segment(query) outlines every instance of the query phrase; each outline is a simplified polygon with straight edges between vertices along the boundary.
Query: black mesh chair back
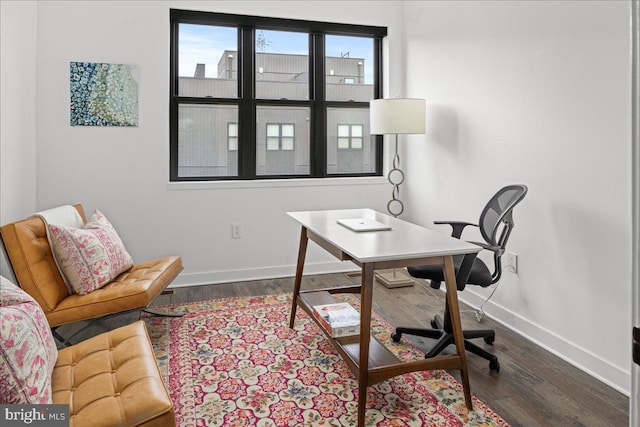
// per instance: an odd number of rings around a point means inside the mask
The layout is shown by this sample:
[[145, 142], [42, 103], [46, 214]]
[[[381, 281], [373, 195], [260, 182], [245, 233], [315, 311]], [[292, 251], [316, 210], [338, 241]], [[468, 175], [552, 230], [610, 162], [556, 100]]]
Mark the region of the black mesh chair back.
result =
[[525, 185], [510, 185], [502, 188], [493, 196], [482, 211], [479, 221], [479, 225], [481, 233], [486, 242], [490, 247], [494, 254], [495, 269], [492, 277], [491, 284], [495, 283], [500, 277], [502, 272], [500, 259], [504, 252], [509, 237], [514, 226], [513, 215], [513, 209], [525, 196], [528, 190]]

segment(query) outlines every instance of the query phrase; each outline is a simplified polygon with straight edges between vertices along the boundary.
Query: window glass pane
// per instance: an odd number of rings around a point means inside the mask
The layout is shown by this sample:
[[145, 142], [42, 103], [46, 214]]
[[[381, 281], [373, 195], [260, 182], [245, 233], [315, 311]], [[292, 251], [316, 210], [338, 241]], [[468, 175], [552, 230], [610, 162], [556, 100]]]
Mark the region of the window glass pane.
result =
[[309, 37], [307, 33], [263, 30], [257, 29], [256, 34], [255, 59], [256, 67], [256, 99], [287, 99], [304, 100], [308, 99], [309, 89], [309, 60], [308, 55]]
[[350, 126], [348, 125], [338, 125], [338, 136], [343, 137], [349, 137], [350, 131]]
[[294, 138], [290, 138], [286, 137], [288, 138], [282, 138], [282, 150], [293, 150], [294, 148]]
[[229, 151], [237, 151], [238, 149], [238, 139], [235, 137], [230, 137], [228, 143], [228, 147]]
[[178, 92], [179, 96], [237, 98], [237, 28], [204, 25], [184, 24], [179, 24], [179, 36], [178, 48], [179, 62], [178, 67], [179, 73]]
[[374, 65], [373, 61], [374, 45], [374, 38], [327, 35], [325, 39], [326, 65], [326, 99], [330, 101], [354, 101], [367, 102], [373, 99], [373, 71]]
[[[310, 109], [306, 107], [288, 107], [258, 106], [256, 113], [256, 176], [283, 175], [309, 175], [310, 171]], [[267, 124], [277, 126], [283, 133], [291, 131], [294, 137], [286, 137], [278, 138], [281, 148], [277, 151], [270, 150], [269, 146], [271, 138], [267, 138]]]
[[266, 150], [279, 150], [279, 138], [275, 137], [275, 138], [268, 137], [267, 140]]
[[280, 126], [276, 124], [268, 124], [267, 127], [267, 136], [273, 136], [277, 137], [280, 136]]
[[[366, 173], [375, 172], [376, 162], [375, 138], [371, 137], [369, 133], [369, 108], [328, 108], [327, 113], [327, 174]], [[351, 131], [360, 126], [362, 127], [363, 138], [352, 138], [350, 146], [344, 147], [343, 137], [338, 138], [338, 123], [351, 123]]]
[[229, 123], [228, 126], [228, 136], [231, 137], [237, 137], [238, 135], [238, 127], [237, 123]]
[[362, 131], [363, 128], [362, 125], [353, 125], [351, 128], [351, 136], [354, 137], [361, 137], [363, 136]]
[[285, 137], [293, 137], [294, 135], [294, 125], [290, 124], [283, 124], [282, 127], [282, 136]]
[[338, 138], [338, 148], [341, 149], [348, 149], [349, 147], [349, 138]]
[[178, 108], [178, 175], [182, 177], [203, 176], [237, 176], [238, 168], [237, 151], [230, 151], [228, 147], [227, 132], [229, 128], [228, 123], [238, 123], [238, 110], [236, 106], [209, 105], [195, 105], [181, 104]]

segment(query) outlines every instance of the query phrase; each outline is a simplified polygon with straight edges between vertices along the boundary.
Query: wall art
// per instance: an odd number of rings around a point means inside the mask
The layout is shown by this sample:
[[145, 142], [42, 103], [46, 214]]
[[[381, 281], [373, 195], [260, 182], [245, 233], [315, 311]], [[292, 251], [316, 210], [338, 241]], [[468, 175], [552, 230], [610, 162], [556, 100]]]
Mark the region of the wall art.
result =
[[117, 64], [86, 62], [70, 62], [70, 126], [138, 126], [138, 65]]

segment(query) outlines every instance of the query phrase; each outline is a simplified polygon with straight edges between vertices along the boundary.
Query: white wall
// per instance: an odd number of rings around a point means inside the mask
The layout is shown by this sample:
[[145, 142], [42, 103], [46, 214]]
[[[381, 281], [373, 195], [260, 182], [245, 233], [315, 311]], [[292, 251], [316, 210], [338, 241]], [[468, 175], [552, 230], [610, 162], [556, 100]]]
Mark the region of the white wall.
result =
[[[484, 311], [627, 394], [630, 386], [631, 205], [630, 10], [628, 1], [489, 2], [432, 2], [405, 2], [406, 82], [408, 95], [428, 99], [428, 135], [406, 143], [408, 218], [426, 225], [437, 219], [477, 220], [484, 203], [500, 186], [510, 183], [527, 183], [530, 193], [515, 212], [516, 226], [508, 249], [519, 255], [519, 275], [506, 272], [496, 293]], [[478, 306], [491, 290], [472, 287], [460, 297]]]
[[[363, 7], [363, 2], [257, 2], [113, 1], [107, 2], [73, 1], [69, 2], [45, 1], [38, 3], [38, 75], [37, 207], [43, 209], [66, 203], [83, 202], [88, 214], [97, 208], [103, 211], [118, 229], [134, 259], [141, 260], [172, 254], [182, 255], [185, 269], [174, 283], [180, 285], [293, 275], [299, 235], [299, 226], [285, 215], [285, 211], [367, 206], [383, 211], [391, 191], [385, 179], [334, 180], [318, 183], [288, 181], [283, 184], [247, 184], [169, 185], [169, 8], [175, 8], [374, 25], [395, 25], [402, 13], [395, 4], [381, 2], [376, 8]], [[69, 122], [69, 61], [85, 61], [138, 64], [140, 72], [139, 110], [140, 126], [136, 128], [70, 127]], [[309, 272], [354, 267], [349, 263], [341, 264], [319, 249], [309, 254]], [[231, 223], [241, 223], [243, 238], [231, 239]]]
[[[36, 201], [36, 120], [35, 113], [36, 91], [36, 59], [37, 7], [34, 1], [1, 1], [0, 6], [0, 176], [0, 224], [5, 224], [20, 218], [35, 211]], [[0, 274], [13, 278], [6, 262], [4, 251], [0, 251]]]

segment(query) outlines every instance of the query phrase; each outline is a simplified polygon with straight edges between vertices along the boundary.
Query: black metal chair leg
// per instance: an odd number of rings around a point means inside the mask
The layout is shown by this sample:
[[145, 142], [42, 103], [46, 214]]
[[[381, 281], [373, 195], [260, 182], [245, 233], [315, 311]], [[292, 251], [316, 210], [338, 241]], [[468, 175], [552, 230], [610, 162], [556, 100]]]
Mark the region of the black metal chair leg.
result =
[[150, 308], [145, 308], [140, 311], [142, 311], [155, 316], [166, 317], [180, 317], [184, 316], [184, 313], [177, 313], [161, 311]]
[[430, 349], [425, 354], [425, 358], [431, 358], [436, 356], [442, 352], [445, 348], [454, 343], [453, 334], [444, 332], [442, 335]]
[[489, 366], [491, 371], [499, 372], [500, 366], [498, 360], [496, 356], [490, 353], [473, 343], [465, 339], [464, 341], [465, 349], [470, 352], [479, 356], [489, 361], [490, 362]]

